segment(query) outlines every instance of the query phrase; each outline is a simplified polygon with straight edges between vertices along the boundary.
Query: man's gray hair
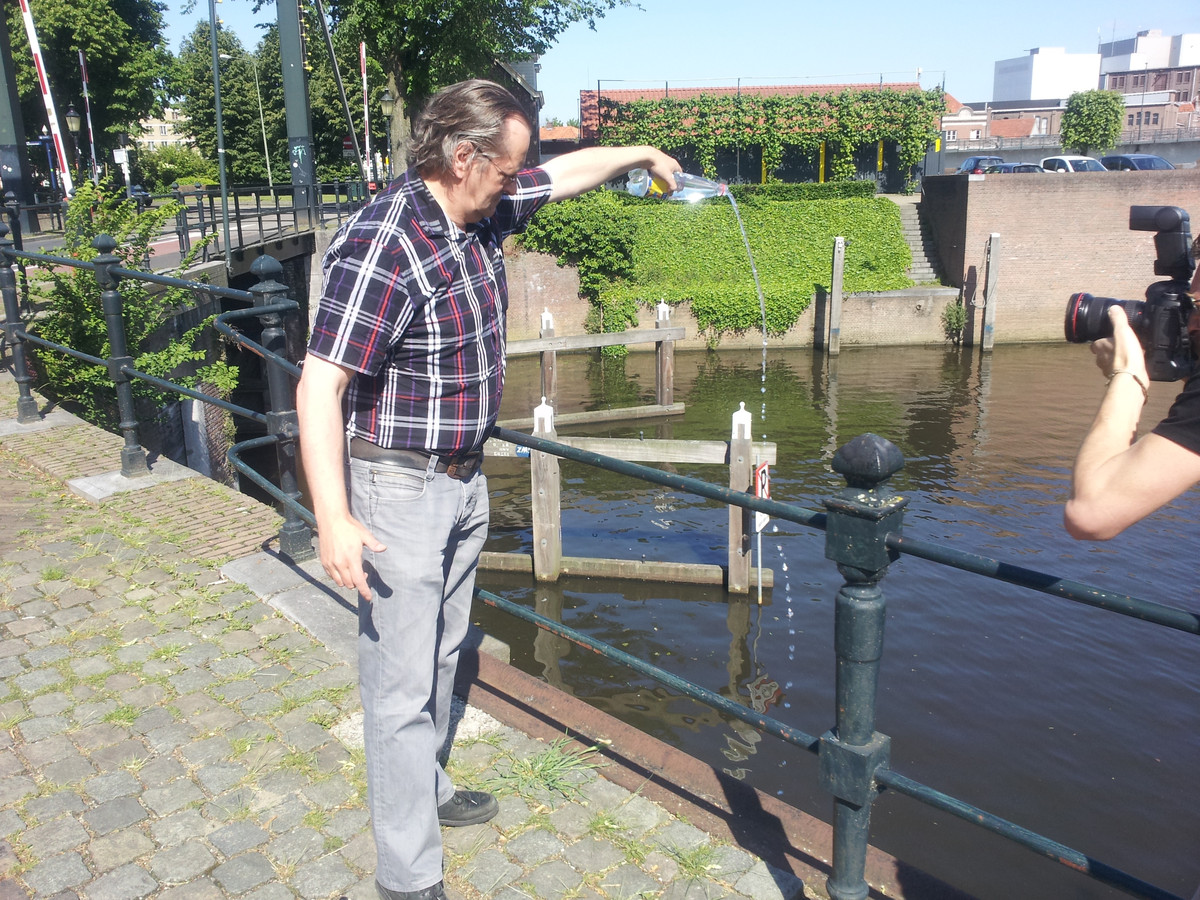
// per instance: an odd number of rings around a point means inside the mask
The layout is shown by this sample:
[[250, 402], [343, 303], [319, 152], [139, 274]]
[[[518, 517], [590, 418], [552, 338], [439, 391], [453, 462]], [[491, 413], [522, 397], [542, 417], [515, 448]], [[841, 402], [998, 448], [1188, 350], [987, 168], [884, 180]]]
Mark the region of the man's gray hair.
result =
[[513, 95], [502, 86], [488, 80], [472, 79], [443, 88], [431, 98], [414, 122], [408, 148], [408, 164], [425, 176], [442, 174], [452, 168], [455, 150], [464, 140], [486, 153], [497, 152], [505, 124], [510, 119], [518, 119], [532, 129], [528, 115]]

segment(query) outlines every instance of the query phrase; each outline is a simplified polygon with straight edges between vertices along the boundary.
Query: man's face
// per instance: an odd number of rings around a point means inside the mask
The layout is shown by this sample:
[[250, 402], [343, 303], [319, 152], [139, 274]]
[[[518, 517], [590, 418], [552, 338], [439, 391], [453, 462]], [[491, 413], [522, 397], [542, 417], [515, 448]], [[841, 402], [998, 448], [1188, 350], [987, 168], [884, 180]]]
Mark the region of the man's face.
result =
[[530, 130], [524, 122], [514, 118], [506, 121], [497, 150], [478, 149], [463, 184], [473, 208], [466, 221], [473, 222], [480, 221], [494, 214], [502, 195], [514, 193], [516, 186], [516, 176], [523, 167], [529, 147], [531, 136]]

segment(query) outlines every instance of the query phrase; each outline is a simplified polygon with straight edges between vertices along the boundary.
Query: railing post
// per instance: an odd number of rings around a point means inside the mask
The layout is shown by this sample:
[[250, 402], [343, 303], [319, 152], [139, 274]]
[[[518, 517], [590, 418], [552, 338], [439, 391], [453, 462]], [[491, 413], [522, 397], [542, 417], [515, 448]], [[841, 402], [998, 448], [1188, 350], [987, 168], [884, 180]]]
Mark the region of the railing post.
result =
[[[745, 594], [749, 592], [750, 578], [751, 548], [747, 526], [747, 511], [739, 506], [729, 505], [729, 527], [727, 577], [726, 590], [731, 593]], [[745, 408], [745, 403], [741, 402], [738, 410], [732, 415], [732, 430], [729, 451], [729, 489], [735, 491], [747, 491], [751, 485], [752, 469], [752, 415]]]
[[178, 205], [176, 216], [176, 230], [181, 257], [185, 256], [190, 252], [191, 246], [190, 236], [187, 219], [188, 210], [184, 201], [184, 196], [179, 184], [176, 182], [171, 185], [171, 197]]
[[204, 186], [198, 183], [196, 183], [195, 188], [198, 227], [200, 236], [203, 241], [202, 260], [207, 263], [209, 257], [209, 242], [206, 240], [207, 236], [207, 229], [204, 206], [205, 190]]
[[[556, 350], [542, 350], [540, 357], [541, 394], [548, 399], [551, 406], [557, 405], [557, 381]], [[541, 315], [539, 336], [543, 339], [554, 337], [554, 326], [553, 317], [547, 307]]]
[[820, 738], [819, 754], [821, 785], [834, 796], [833, 867], [826, 886], [832, 900], [865, 900], [869, 890], [864, 876], [871, 805], [878, 793], [874, 773], [890, 764], [890, 738], [874, 731], [879, 668], [882, 654], [886, 606], [879, 584], [895, 555], [886, 547], [886, 535], [901, 531], [905, 499], [895, 496], [885, 484], [903, 465], [903, 456], [893, 444], [875, 435], [864, 433], [839, 449], [831, 462], [834, 469], [846, 479], [847, 487], [825, 501], [827, 517], [825, 557], [834, 561], [845, 580], [837, 595], [835, 613], [836, 693], [836, 727]]
[[13, 190], [4, 193], [4, 206], [8, 221], [8, 228], [13, 247], [18, 250], [24, 250], [20, 217], [20, 204]]
[[[530, 454], [533, 531], [533, 558], [535, 579], [539, 581], [557, 581], [560, 574], [562, 554], [560, 482], [560, 466], [558, 456], [535, 450]], [[543, 396], [542, 402], [534, 411], [534, 435], [552, 440], [556, 438], [553, 422], [553, 409]]]
[[[277, 437], [276, 450], [281, 492], [298, 503], [300, 496], [297, 474], [298, 417], [295, 406], [295, 392], [289, 375], [269, 356], [264, 359], [269, 391], [268, 432]], [[299, 517], [290, 504], [283, 504], [283, 522], [279, 534], [280, 552], [297, 562], [313, 558], [312, 534], [307, 524]], [[288, 288], [278, 280], [283, 272], [280, 262], [268, 255], [262, 255], [252, 264], [251, 271], [259, 280], [251, 289], [256, 307], [263, 307], [285, 299]], [[261, 316], [264, 326], [261, 337], [263, 347], [276, 356], [286, 359], [287, 341], [280, 312], [268, 312]]]
[[28, 367], [23, 340], [17, 335], [21, 329], [19, 299], [16, 278], [13, 269], [13, 259], [10, 254], [14, 247], [6, 225], [0, 222], [0, 291], [2, 295], [5, 320], [4, 328], [7, 341], [12, 353], [14, 377], [18, 387], [17, 421], [22, 424], [38, 421], [40, 416], [36, 400], [32, 395], [31, 386], [33, 379]]
[[118, 244], [110, 235], [102, 234], [93, 239], [92, 246], [100, 254], [93, 259], [96, 278], [102, 291], [101, 298], [110, 348], [108, 363], [109, 376], [115, 384], [118, 404], [119, 423], [125, 442], [121, 452], [121, 475], [132, 478], [148, 475], [149, 469], [145, 452], [138, 442], [136, 414], [131, 382], [124, 369], [133, 366], [133, 360], [128, 351], [123, 315], [123, 301], [118, 289], [118, 282], [111, 270], [122, 262], [113, 252]]
[[[674, 377], [674, 340], [656, 341], [656, 402], [661, 406], [666, 406], [674, 403], [673, 381]], [[661, 300], [657, 307], [656, 329], [662, 329], [671, 327], [671, 307]]]

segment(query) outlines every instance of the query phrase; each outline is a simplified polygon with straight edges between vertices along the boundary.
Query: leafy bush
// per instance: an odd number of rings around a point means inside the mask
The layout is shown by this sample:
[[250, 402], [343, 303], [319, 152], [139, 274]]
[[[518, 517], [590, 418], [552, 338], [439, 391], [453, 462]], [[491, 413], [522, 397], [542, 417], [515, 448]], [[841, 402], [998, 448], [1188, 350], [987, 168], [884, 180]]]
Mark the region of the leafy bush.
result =
[[733, 185], [729, 188], [739, 202], [750, 199], [767, 199], [781, 201], [826, 200], [874, 197], [876, 190], [876, 182], [864, 180], [818, 183], [814, 182], [753, 184]]
[[945, 338], [956, 346], [961, 343], [966, 324], [966, 313], [965, 306], [960, 301], [945, 307], [942, 314], [942, 322]]
[[203, 157], [194, 149], [186, 146], [169, 145], [151, 150], [140, 150], [137, 155], [137, 167], [141, 174], [142, 184], [152, 193], [167, 193], [174, 182], [187, 187], [197, 182], [209, 184], [214, 183], [218, 177], [216, 162]]
[[[150, 243], [159, 236], [165, 223], [174, 220], [178, 205], [172, 200], [138, 214], [133, 200], [126, 200], [118, 188], [103, 193], [86, 180], [79, 185], [68, 209], [65, 226], [65, 246], [60, 254], [91, 263], [98, 254], [91, 244], [99, 234], [108, 234], [118, 242], [114, 252], [123, 268], [138, 268], [144, 264]], [[107, 358], [110, 350], [99, 285], [93, 271], [70, 266], [39, 272], [34, 285], [37, 301], [46, 305], [29, 330], [37, 336], [96, 357]], [[150, 340], [177, 310], [192, 304], [191, 292], [178, 288], [160, 289], [145, 282], [129, 279], [119, 282], [127, 344], [137, 370], [167, 379], [205, 359], [207, 352], [194, 346], [206, 322], [177, 338], [167, 340], [161, 349], [149, 350]], [[62, 401], [69, 401], [88, 422], [116, 431], [118, 420], [114, 387], [106, 369], [46, 348], [37, 350], [37, 364], [43, 387]], [[236, 370], [220, 360], [198, 369], [193, 376], [176, 378], [189, 386], [204, 380], [226, 394], [236, 385]], [[135, 397], [161, 405], [169, 399], [137, 379], [133, 383]], [[193, 246], [193, 255], [199, 251], [200, 243]], [[181, 265], [191, 264], [191, 255]]]
[[[714, 345], [724, 335], [762, 327], [762, 317], [752, 272], [732, 205], [720, 199], [691, 204], [639, 200], [614, 192], [593, 192], [575, 201], [547, 206], [536, 216], [522, 240], [525, 247], [555, 254], [561, 263], [578, 263], [585, 294], [595, 305], [604, 330], [616, 331], [635, 321], [638, 305], [690, 303], [698, 324]], [[887, 199], [776, 201], [756, 196], [740, 207], [764, 294], [767, 332], [780, 335], [794, 325], [818, 288], [830, 289], [833, 238], [847, 237], [843, 285], [847, 292], [894, 290], [912, 285], [905, 273], [912, 254], [903, 236], [897, 206]]]

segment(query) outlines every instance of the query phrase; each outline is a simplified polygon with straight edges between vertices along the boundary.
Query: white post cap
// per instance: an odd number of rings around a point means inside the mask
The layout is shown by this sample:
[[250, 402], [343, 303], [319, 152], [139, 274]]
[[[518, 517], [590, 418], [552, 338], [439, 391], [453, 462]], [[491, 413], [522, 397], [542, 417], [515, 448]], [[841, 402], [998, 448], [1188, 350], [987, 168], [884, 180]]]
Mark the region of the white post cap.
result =
[[740, 438], [750, 439], [753, 421], [752, 414], [745, 409], [745, 403], [740, 401], [739, 410], [735, 411], [732, 416], [732, 432], [731, 439], [736, 440]]
[[665, 303], [665, 300], [660, 300], [659, 304], [657, 304], [657, 318], [659, 321], [670, 320], [671, 314], [671, 309], [669, 305]]
[[541, 316], [541, 328], [544, 330], [553, 328], [553, 315], [546, 306]]
[[553, 419], [554, 411], [552, 406], [547, 403], [547, 398], [543, 395], [541, 404], [534, 409], [534, 433], [547, 433], [553, 431]]

